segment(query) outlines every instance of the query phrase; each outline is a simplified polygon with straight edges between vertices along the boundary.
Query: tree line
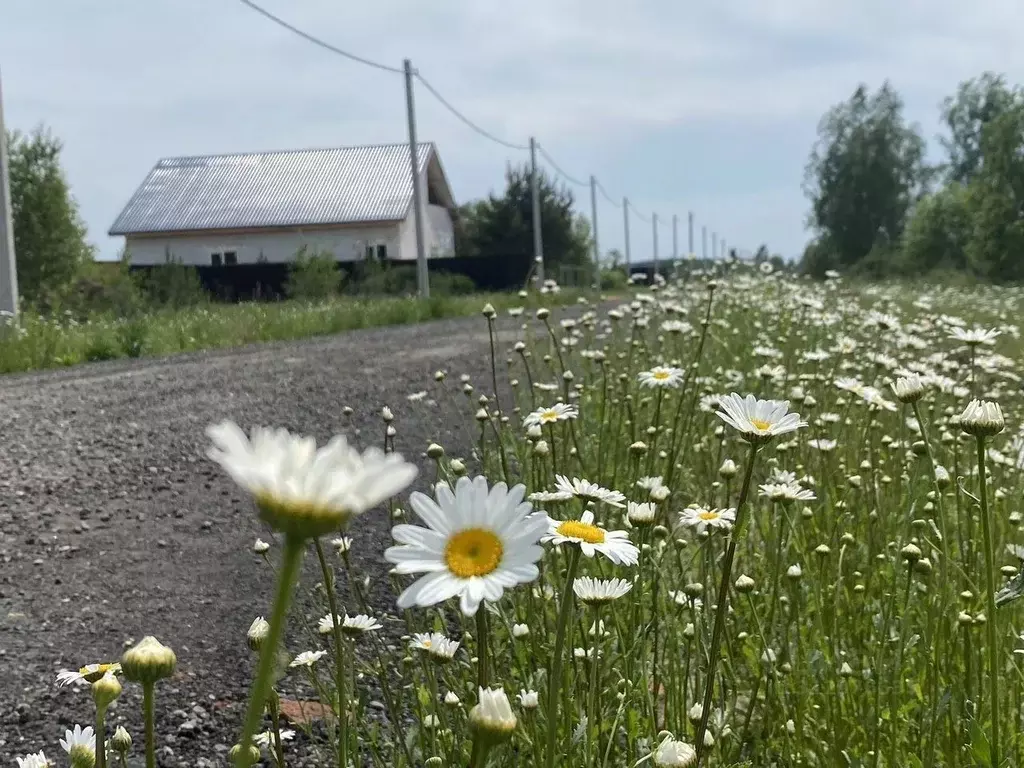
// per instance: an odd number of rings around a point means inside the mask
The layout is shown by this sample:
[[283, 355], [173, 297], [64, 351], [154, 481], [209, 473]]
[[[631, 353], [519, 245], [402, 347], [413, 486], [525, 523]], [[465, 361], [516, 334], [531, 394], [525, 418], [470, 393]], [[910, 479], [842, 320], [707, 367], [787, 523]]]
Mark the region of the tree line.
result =
[[936, 164], [927, 161], [927, 143], [919, 127], [905, 119], [903, 99], [888, 81], [873, 93], [861, 84], [847, 100], [832, 107], [819, 122], [817, 139], [806, 167], [804, 189], [811, 203], [809, 222], [813, 236], [800, 261], [803, 271], [820, 277], [829, 269], [872, 277], [898, 275], [957, 274], [990, 281], [1024, 280], [1024, 260], [1021, 256], [1024, 239], [1024, 90], [997, 74], [988, 72], [963, 82], [939, 106], [944, 133], [939, 139], [943, 159]]

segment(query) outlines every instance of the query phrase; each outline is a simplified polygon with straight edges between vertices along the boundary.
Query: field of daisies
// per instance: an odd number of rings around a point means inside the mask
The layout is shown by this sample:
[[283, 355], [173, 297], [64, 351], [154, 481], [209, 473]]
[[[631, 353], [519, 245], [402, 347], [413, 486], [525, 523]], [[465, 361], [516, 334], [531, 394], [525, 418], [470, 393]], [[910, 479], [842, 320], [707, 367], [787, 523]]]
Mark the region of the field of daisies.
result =
[[[638, 290], [623, 305], [565, 311], [482, 308], [481, 331], [491, 334], [490, 378], [472, 382], [442, 370], [402, 407], [407, 419], [433, 398], [453, 398], [476, 445], [472, 455], [451, 456], [442, 443], [402, 447], [384, 411], [381, 444], [356, 446], [340, 435], [324, 446], [279, 428], [221, 423], [208, 428], [209, 457], [253, 497], [253, 509], [274, 533], [255, 547], [267, 561], [266, 611], [248, 629], [254, 664], [247, 713], [230, 754], [235, 765], [287, 765], [295, 733], [281, 722], [279, 689], [297, 676], [307, 682], [329, 714], [309, 736], [319, 765], [617, 768], [624, 766], [1021, 766], [1022, 641], [1017, 599], [1024, 591], [1020, 498], [1024, 435], [1021, 429], [1020, 290], [846, 286], [841, 278], [819, 284], [775, 274], [699, 274]], [[63, 672], [58, 681], [81, 693], [82, 719], [51, 753], [17, 757], [18, 768], [154, 765], [161, 730], [152, 703], [176, 667], [175, 651], [149, 636], [122, 655]], [[358, 515], [390, 516], [392, 541], [375, 545], [390, 569], [394, 600], [383, 610], [370, 605], [352, 559], [348, 525]], [[146, 727], [140, 734], [105, 729], [105, 712], [126, 686], [141, 686]], [[323, 603], [320, 623], [305, 627], [296, 595]], [[299, 578], [304, 558], [319, 566], [319, 584]], [[418, 473], [431, 489], [429, 494], [408, 491]]]

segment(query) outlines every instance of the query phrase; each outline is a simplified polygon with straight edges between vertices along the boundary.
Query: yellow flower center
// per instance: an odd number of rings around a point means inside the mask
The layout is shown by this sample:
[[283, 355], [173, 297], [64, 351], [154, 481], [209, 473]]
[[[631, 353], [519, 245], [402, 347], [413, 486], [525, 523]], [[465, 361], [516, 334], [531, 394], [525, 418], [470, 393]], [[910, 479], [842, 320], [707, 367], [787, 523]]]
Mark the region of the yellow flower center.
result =
[[720, 517], [717, 511], [706, 510], [699, 513], [698, 517], [702, 520], [708, 521], [717, 519]]
[[448, 568], [452, 573], [461, 578], [477, 577], [486, 575], [499, 568], [503, 555], [503, 545], [501, 539], [491, 531], [478, 528], [473, 528], [458, 532], [449, 539], [444, 552], [444, 558]]
[[666, 380], [670, 378], [670, 374], [666, 371], [659, 371], [661, 370], [653, 372], [652, 376], [655, 380], [662, 381]]
[[752, 419], [751, 423], [754, 427], [756, 429], [763, 432], [771, 429], [771, 423], [767, 421], [756, 419]]
[[541, 420], [545, 422], [550, 422], [558, 420], [559, 416], [558, 412], [553, 409], [548, 409], [541, 412]]
[[606, 535], [604, 530], [596, 526], [578, 521], [566, 521], [559, 524], [556, 530], [559, 535], [571, 538], [576, 538], [591, 544], [597, 544], [604, 543]]
[[107, 663], [103, 664], [88, 665], [80, 669], [79, 673], [86, 682], [92, 683], [97, 681], [103, 677], [105, 673], [112, 670], [116, 672], [120, 670], [120, 665], [116, 663]]

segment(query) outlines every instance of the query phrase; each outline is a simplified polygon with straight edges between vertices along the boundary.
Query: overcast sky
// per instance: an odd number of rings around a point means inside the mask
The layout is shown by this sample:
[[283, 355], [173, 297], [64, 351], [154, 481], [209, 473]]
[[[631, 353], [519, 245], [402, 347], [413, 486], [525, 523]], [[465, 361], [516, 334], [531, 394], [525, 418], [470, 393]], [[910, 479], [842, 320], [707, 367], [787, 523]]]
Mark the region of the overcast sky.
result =
[[[701, 223], [722, 234], [730, 244], [752, 249], [762, 242], [790, 257], [799, 254], [807, 238], [801, 179], [819, 117], [863, 81], [874, 87], [890, 77], [930, 140], [939, 132], [937, 104], [963, 79], [991, 68], [1024, 83], [1024, 2], [1016, 0], [721, 0], [710, 2], [671, 0], [434, 0], [261, 0], [265, 8], [340, 47], [397, 67], [405, 56], [456, 107], [487, 130], [517, 144], [534, 134], [566, 172], [585, 180], [593, 173], [616, 200], [626, 194], [644, 215], [680, 216], [679, 248], [685, 251], [687, 210]], [[92, 240], [107, 257], [121, 244], [105, 232], [154, 163], [162, 156], [393, 142], [406, 139], [402, 78], [327, 53], [266, 20], [236, 0], [0, 0], [0, 61], [8, 127], [26, 129], [44, 122], [65, 142], [65, 166]], [[459, 203], [501, 187], [504, 165], [526, 157], [475, 135], [421, 89], [417, 93], [420, 139], [435, 141]], [[622, 213], [600, 198], [598, 216], [602, 251], [623, 243]], [[634, 217], [631, 227], [634, 257], [651, 254], [652, 228]], [[580, 209], [589, 214], [589, 191], [577, 190]], [[671, 252], [671, 231], [661, 233], [661, 255]]]

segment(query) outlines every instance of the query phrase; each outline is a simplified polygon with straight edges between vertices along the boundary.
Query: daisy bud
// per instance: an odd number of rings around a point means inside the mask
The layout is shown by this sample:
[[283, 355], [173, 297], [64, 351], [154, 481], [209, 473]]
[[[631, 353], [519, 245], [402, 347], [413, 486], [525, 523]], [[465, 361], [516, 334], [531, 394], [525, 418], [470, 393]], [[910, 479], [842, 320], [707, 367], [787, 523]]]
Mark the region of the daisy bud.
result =
[[733, 477], [737, 474], [738, 470], [736, 463], [731, 459], [726, 459], [722, 464], [717, 473], [723, 478], [729, 478]]
[[483, 408], [481, 408], [476, 411], [475, 418], [478, 422], [484, 422], [488, 420], [489, 416], [487, 410]]
[[443, 758], [436, 756], [432, 756], [424, 762], [424, 768], [443, 768], [444, 764]]
[[437, 370], [434, 375], [434, 380], [437, 382], [441, 382], [445, 380], [446, 376], [445, 371]]
[[536, 311], [536, 318], [540, 320], [544, 320], [548, 318], [550, 314], [550, 310], [542, 307]]
[[799, 564], [795, 564], [790, 566], [787, 570], [786, 574], [789, 579], [793, 580], [799, 580], [802, 576], [802, 570]]
[[530, 631], [528, 624], [522, 624], [518, 623], [512, 625], [512, 636], [515, 638], [521, 638], [529, 635]]
[[497, 313], [495, 309], [492, 304], [488, 303], [482, 308], [482, 313], [484, 317], [490, 320], [495, 318]]
[[852, 668], [849, 663], [844, 661], [841, 666], [838, 672], [839, 676], [844, 677], [851, 677], [854, 673]]
[[629, 447], [629, 451], [633, 454], [638, 456], [646, 453], [648, 449], [647, 444], [641, 441], [633, 442]]
[[[260, 748], [254, 744], [251, 744], [248, 749], [250, 757], [248, 764], [253, 765], [259, 762], [261, 757]], [[235, 744], [230, 750], [228, 754], [230, 761], [235, 764], [241, 752], [241, 744]]]
[[696, 751], [693, 746], [683, 741], [674, 739], [670, 734], [663, 732], [658, 735], [660, 742], [653, 753], [653, 763], [656, 768], [688, 768], [696, 763]]
[[684, 627], [683, 634], [687, 639], [692, 639], [695, 635], [695, 625], [691, 622]]
[[95, 704], [97, 711], [102, 713], [118, 698], [122, 691], [122, 687], [116, 676], [113, 672], [107, 671], [99, 680], [92, 684], [92, 691]]
[[670, 535], [670, 531], [666, 526], [662, 525], [658, 525], [653, 528], [653, 533], [655, 538], [660, 540], [667, 539]]
[[132, 738], [126, 729], [122, 726], [118, 726], [110, 740], [111, 746], [115, 751], [122, 755], [126, 754], [132, 748]]
[[256, 651], [260, 650], [263, 642], [269, 632], [270, 627], [269, 623], [262, 617], [258, 617], [253, 620], [247, 633], [247, 641], [251, 650]]
[[451, 472], [457, 476], [462, 476], [466, 474], [467, 470], [466, 465], [460, 459], [453, 459], [449, 464]]
[[393, 412], [388, 406], [384, 406], [381, 412], [382, 418], [385, 423], [390, 423], [394, 418]]
[[912, 565], [922, 558], [922, 552], [918, 546], [912, 543], [905, 545], [901, 550], [901, 554], [906, 561], [911, 565]]
[[1019, 571], [1016, 567], [1011, 565], [1007, 565], [1000, 568], [1000, 572], [1004, 577], [1009, 578], [1013, 577]]
[[539, 694], [535, 691], [522, 690], [517, 696], [521, 707], [526, 710], [531, 710], [536, 709], [539, 705]]
[[991, 436], [1003, 431], [1005, 424], [999, 403], [981, 400], [972, 400], [960, 416], [960, 426], [963, 431], [977, 437]]
[[927, 445], [922, 441], [914, 441], [911, 446], [911, 449], [914, 454], [920, 457], [926, 455], [927, 451]]
[[452, 691], [448, 691], [445, 695], [443, 700], [445, 705], [452, 707], [456, 707], [460, 705], [461, 701], [458, 695]]
[[342, 410], [343, 415], [347, 417], [351, 416], [354, 412], [352, 407], [348, 406], [344, 406]]
[[921, 399], [925, 390], [923, 381], [916, 375], [905, 377], [901, 377], [890, 383], [890, 386], [896, 399], [903, 403], [914, 403]]
[[471, 709], [468, 716], [471, 729], [481, 738], [493, 744], [497, 744], [510, 738], [517, 725], [517, 719], [512, 711], [509, 700], [501, 687], [494, 689], [479, 688], [479, 703]]
[[843, 534], [841, 538], [841, 542], [845, 545], [851, 545], [855, 543], [855, 539], [853, 535], [847, 532]]
[[743, 573], [735, 582], [735, 589], [741, 593], [747, 593], [752, 591], [755, 587], [755, 583], [753, 579]]
[[574, 375], [571, 370], [567, 370], [562, 373], [563, 380], [568, 382], [574, 380]]
[[649, 491], [649, 497], [652, 501], [659, 502], [665, 501], [671, 493], [667, 486], [657, 486]]
[[821, 544], [814, 550], [816, 554], [823, 557], [829, 555], [831, 551], [829, 546], [825, 544]]
[[527, 438], [531, 440], [536, 440], [541, 438], [543, 433], [540, 425], [535, 424], [530, 426], [527, 430]]
[[253, 546], [253, 552], [258, 555], [266, 553], [270, 549], [270, 545], [266, 542], [258, 538], [257, 538]]
[[696, 703], [688, 710], [687, 717], [695, 724], [701, 721], [703, 714], [703, 708], [700, 702]]
[[852, 475], [847, 478], [848, 485], [854, 488], [860, 488], [862, 485], [862, 477], [859, 475]]
[[987, 616], [983, 613], [978, 613], [973, 620], [975, 625], [983, 625], [987, 623]]
[[963, 611], [959, 612], [957, 620], [960, 625], [966, 627], [972, 625], [974, 621], [972, 617], [967, 613]]
[[440, 445], [436, 443], [431, 443], [427, 448], [426, 452], [428, 457], [433, 460], [437, 460], [444, 456], [445, 452], [444, 448]]
[[796, 727], [795, 723], [793, 719], [788, 719], [785, 725], [788, 734], [793, 735], [796, 733]]
[[124, 653], [121, 659], [122, 671], [125, 677], [132, 682], [151, 683], [173, 676], [176, 668], [176, 656], [172, 650], [162, 644], [154, 636], [146, 636], [136, 645]]
[[692, 599], [700, 597], [704, 594], [704, 586], [700, 583], [688, 583], [684, 588], [684, 593]]
[[534, 446], [533, 451], [535, 455], [541, 456], [545, 456], [549, 454], [550, 450], [547, 441], [543, 440], [538, 440]]
[[922, 575], [927, 575], [931, 573], [932, 569], [932, 564], [929, 558], [923, 558], [914, 563], [914, 570]]
[[78, 743], [73, 745], [70, 749], [69, 754], [71, 768], [94, 768], [96, 761], [95, 749], [87, 745]]

